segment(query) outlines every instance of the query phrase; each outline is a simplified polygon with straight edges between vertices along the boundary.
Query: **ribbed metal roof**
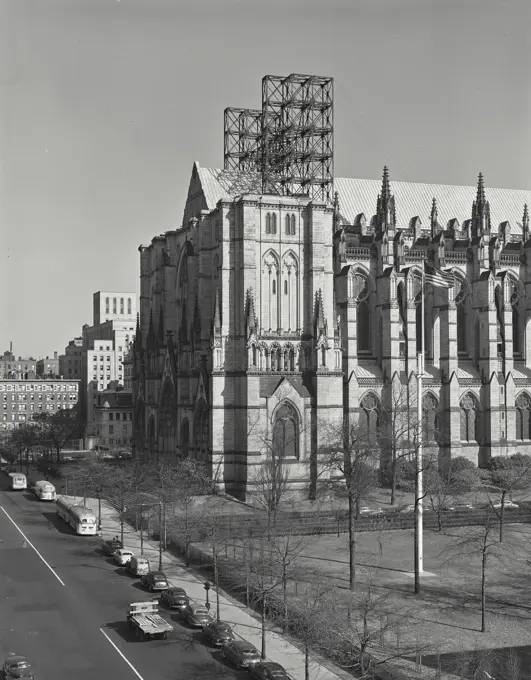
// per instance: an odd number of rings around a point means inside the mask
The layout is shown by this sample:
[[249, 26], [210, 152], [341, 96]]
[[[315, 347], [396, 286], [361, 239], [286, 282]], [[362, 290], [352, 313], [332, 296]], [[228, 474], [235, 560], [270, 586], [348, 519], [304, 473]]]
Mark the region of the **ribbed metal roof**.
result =
[[[461, 224], [466, 220], [471, 218], [472, 204], [476, 197], [477, 188], [473, 186], [464, 186], [429, 184], [391, 181], [391, 190], [395, 198], [398, 228], [407, 228], [412, 217], [419, 216], [425, 228], [430, 226], [430, 216], [433, 198], [437, 200], [438, 221], [444, 228], [452, 218], [457, 218]], [[341, 215], [351, 224], [360, 213], [364, 213], [369, 222], [376, 211], [377, 197], [381, 188], [381, 180], [342, 178], [334, 178], [334, 190], [338, 192]], [[520, 228], [525, 204], [531, 205], [531, 191], [494, 188], [486, 187], [485, 191], [490, 207], [492, 229], [497, 228], [502, 221], [509, 221], [513, 229]]]
[[[429, 227], [433, 197], [437, 200], [438, 222], [445, 228], [449, 220], [456, 218], [460, 223], [471, 218], [472, 204], [476, 197], [477, 186], [466, 186], [431, 184], [391, 181], [391, 190], [395, 198], [398, 228], [408, 228], [411, 218], [419, 216], [425, 228]], [[259, 174], [208, 168], [202, 168], [197, 164], [199, 176], [208, 208], [213, 210], [220, 199], [231, 199], [239, 195], [250, 193], [261, 194], [261, 183]], [[338, 194], [341, 214], [348, 223], [353, 224], [357, 216], [363, 213], [369, 222], [376, 210], [377, 197], [381, 188], [381, 180], [346, 178], [334, 178], [334, 189]], [[501, 222], [509, 221], [515, 231], [521, 229], [524, 204], [531, 206], [531, 191], [494, 188], [487, 187], [485, 191], [490, 207], [492, 228], [496, 229]]]

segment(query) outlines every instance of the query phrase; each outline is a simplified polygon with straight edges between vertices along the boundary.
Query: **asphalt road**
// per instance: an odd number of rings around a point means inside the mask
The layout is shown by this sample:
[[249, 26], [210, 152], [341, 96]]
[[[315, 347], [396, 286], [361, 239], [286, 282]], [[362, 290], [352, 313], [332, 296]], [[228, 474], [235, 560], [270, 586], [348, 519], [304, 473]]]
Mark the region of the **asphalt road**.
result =
[[[218, 651], [204, 644], [200, 632], [189, 629], [177, 621], [174, 614], [164, 611], [162, 615], [176, 627], [165, 641], [135, 641], [125, 622], [127, 606], [131, 602], [150, 598], [148, 593], [139, 588], [139, 583], [113, 564], [99, 552], [100, 538], [77, 536], [55, 516], [55, 504], [38, 501], [31, 493], [8, 491], [8, 478], [0, 473], [0, 662], [11, 652], [27, 655], [35, 667], [38, 680], [161, 680], [179, 678], [248, 678], [246, 671], [237, 671], [225, 662]], [[13, 522], [20, 528], [27, 540], [22, 535]]]

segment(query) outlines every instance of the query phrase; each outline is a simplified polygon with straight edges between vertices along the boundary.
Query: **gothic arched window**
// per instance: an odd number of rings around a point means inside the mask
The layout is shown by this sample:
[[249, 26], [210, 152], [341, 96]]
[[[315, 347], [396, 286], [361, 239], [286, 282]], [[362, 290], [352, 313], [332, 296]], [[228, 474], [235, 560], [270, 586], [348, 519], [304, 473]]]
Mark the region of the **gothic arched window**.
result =
[[272, 214], [268, 213], [266, 215], [266, 234], [270, 234], [271, 232], [271, 215]]
[[468, 332], [467, 325], [466, 298], [465, 283], [456, 279], [455, 285], [458, 291], [455, 297], [455, 301], [457, 306], [457, 345], [458, 353], [466, 353], [468, 350], [468, 342], [467, 338]]
[[115, 298], [113, 298], [113, 314], [116, 314], [117, 312], [117, 299]]
[[471, 394], [466, 394], [460, 402], [460, 426], [461, 440], [467, 442], [479, 442], [479, 416], [480, 414], [478, 402]]
[[109, 297], [106, 297], [105, 302], [105, 308], [106, 314], [109, 314], [110, 312], [110, 301]]
[[513, 354], [517, 355], [521, 354], [520, 329], [519, 299], [519, 293], [517, 285], [515, 281], [511, 280], [510, 282], [511, 288], [511, 295], [510, 299], [512, 311], [512, 324], [513, 346]]
[[439, 404], [433, 395], [429, 394], [423, 396], [423, 418], [422, 429], [423, 441], [427, 443], [432, 443], [437, 441], [439, 430]]
[[505, 349], [505, 342], [502, 311], [503, 307], [503, 296], [501, 286], [497, 285], [495, 289], [495, 303], [496, 311], [497, 333], [497, 353], [499, 357], [503, 357]]
[[275, 213], [271, 214], [271, 232], [272, 234], [276, 234], [277, 232], [277, 217]]
[[530, 417], [531, 407], [531, 399], [527, 394], [523, 393], [516, 398], [516, 440], [527, 440], [531, 439], [531, 421]]
[[208, 411], [204, 403], [202, 403], [196, 414], [194, 421], [194, 440], [196, 451], [196, 457], [200, 460], [205, 460], [207, 456], [209, 432]]
[[273, 456], [280, 457], [299, 457], [299, 420], [295, 409], [289, 404], [285, 402], [279, 406], [275, 414], [273, 432]]
[[290, 215], [286, 215], [285, 218], [285, 233], [286, 235], [290, 235]]
[[368, 301], [365, 300], [358, 303], [356, 320], [357, 324], [357, 346], [359, 352], [368, 352], [371, 350], [370, 333], [370, 310]]
[[132, 314], [132, 303], [131, 298], [128, 298], [127, 308], [128, 310], [128, 315], [131, 316]]
[[369, 394], [364, 396], [360, 404], [360, 413], [359, 422], [360, 432], [370, 440], [376, 442], [378, 432], [380, 423], [380, 403], [374, 394]]
[[125, 312], [124, 311], [124, 298], [120, 298], [120, 313], [122, 316]]
[[293, 213], [290, 217], [290, 233], [291, 235], [295, 235], [296, 231], [296, 217]]

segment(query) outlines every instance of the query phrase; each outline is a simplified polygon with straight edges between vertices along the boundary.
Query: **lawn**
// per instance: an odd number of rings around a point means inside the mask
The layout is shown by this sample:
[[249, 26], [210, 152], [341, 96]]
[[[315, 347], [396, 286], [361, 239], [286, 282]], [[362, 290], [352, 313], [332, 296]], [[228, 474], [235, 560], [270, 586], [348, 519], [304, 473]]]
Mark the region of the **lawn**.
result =
[[[421, 594], [414, 595], [413, 564], [413, 531], [363, 532], [358, 535], [356, 558], [358, 591], [365, 589], [370, 581], [372, 590], [385, 598], [386, 606], [401, 615], [400, 635], [402, 643], [411, 647], [420, 646], [426, 663], [432, 663], [435, 657], [451, 658], [464, 652], [470, 653], [479, 650], [499, 650], [518, 647], [527, 653], [531, 648], [531, 606], [528, 595], [531, 585], [528, 560], [531, 546], [531, 526], [518, 524], [505, 526], [504, 542], [493, 547], [493, 552], [487, 563], [487, 632], [481, 634], [481, 555], [475, 547], [457, 547], [463, 539], [478, 535], [479, 528], [454, 528], [443, 533], [424, 531], [424, 568], [426, 575], [421, 578]], [[348, 590], [348, 536], [301, 537], [296, 562], [291, 569], [292, 579], [289, 585], [289, 597], [299, 597], [306, 584], [329, 583]], [[233, 545], [222, 553], [225, 562], [239, 562], [244, 554], [240, 545]], [[209, 552], [209, 545], [197, 545], [205, 552]], [[531, 677], [527, 668], [521, 677]], [[261, 548], [257, 542], [253, 548], [257, 551]], [[240, 566], [243, 581], [245, 570]]]

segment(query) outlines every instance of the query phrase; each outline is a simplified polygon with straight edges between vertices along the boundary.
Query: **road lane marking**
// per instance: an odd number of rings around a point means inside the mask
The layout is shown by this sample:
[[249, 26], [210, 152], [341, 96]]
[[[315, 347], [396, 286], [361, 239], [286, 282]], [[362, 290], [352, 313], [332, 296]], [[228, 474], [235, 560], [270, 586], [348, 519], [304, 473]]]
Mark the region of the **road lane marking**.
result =
[[100, 632], [104, 635], [107, 640], [132, 670], [139, 680], [144, 680], [143, 678], [131, 663], [120, 650], [117, 646], [110, 638], [102, 628], [100, 628]]
[[55, 571], [31, 542], [15, 522], [4, 508], [0, 506], [0, 508], [22, 536], [27, 544], [31, 547], [42, 561], [48, 568], [56, 578], [60, 582], [62, 586], [66, 586], [66, 585]]

